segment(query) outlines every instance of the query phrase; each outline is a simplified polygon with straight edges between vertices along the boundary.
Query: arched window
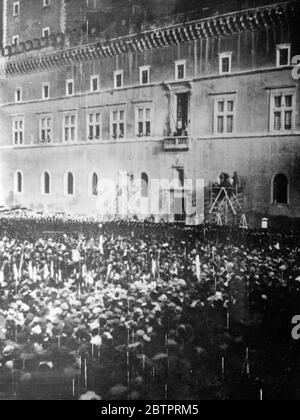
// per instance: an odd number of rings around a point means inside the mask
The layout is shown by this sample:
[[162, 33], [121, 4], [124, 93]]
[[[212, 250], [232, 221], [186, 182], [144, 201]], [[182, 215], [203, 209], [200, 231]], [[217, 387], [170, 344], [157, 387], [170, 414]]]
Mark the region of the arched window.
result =
[[47, 172], [46, 171], [43, 175], [43, 193], [47, 195], [51, 194], [50, 193], [50, 174]]
[[99, 183], [98, 175], [95, 173], [93, 173], [92, 178], [92, 195], [94, 196], [98, 196], [98, 181]]
[[74, 177], [72, 173], [70, 171], [67, 176], [67, 195], [74, 195]]
[[282, 174], [279, 174], [275, 176], [273, 183], [273, 204], [280, 204], [287, 205], [288, 203], [288, 179], [286, 175]]
[[21, 172], [19, 171], [18, 171], [15, 176], [15, 189], [16, 193], [22, 193], [23, 191], [23, 176]]
[[149, 194], [149, 179], [147, 174], [146, 173], [142, 173], [141, 178], [141, 196], [144, 198], [148, 198]]

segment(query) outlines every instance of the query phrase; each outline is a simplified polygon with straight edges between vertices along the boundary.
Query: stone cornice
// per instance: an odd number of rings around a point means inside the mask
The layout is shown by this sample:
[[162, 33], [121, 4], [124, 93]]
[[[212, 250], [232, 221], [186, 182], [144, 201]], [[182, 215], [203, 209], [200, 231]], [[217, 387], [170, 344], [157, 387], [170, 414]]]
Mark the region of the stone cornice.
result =
[[62, 67], [86, 61], [131, 53], [142, 52], [149, 50], [188, 43], [201, 39], [230, 36], [245, 31], [251, 31], [261, 28], [266, 28], [295, 21], [299, 15], [299, 2], [294, 0], [286, 2], [236, 12], [199, 20], [152, 29], [147, 31], [105, 41], [98, 41], [66, 48], [67, 40], [67, 35], [62, 34], [52, 35], [49, 39], [35, 40], [23, 43], [18, 47], [6, 47], [3, 52], [0, 68], [0, 78], [14, 77], [36, 72], [50, 71]]

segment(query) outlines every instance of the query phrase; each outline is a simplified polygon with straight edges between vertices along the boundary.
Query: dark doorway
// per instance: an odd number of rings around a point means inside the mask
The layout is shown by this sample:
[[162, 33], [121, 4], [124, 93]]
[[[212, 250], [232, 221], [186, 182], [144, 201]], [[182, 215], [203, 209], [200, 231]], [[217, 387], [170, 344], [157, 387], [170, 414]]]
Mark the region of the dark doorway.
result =
[[276, 204], [282, 204], [287, 205], [288, 203], [288, 179], [286, 175], [282, 174], [278, 174], [274, 179], [273, 190], [273, 203]]

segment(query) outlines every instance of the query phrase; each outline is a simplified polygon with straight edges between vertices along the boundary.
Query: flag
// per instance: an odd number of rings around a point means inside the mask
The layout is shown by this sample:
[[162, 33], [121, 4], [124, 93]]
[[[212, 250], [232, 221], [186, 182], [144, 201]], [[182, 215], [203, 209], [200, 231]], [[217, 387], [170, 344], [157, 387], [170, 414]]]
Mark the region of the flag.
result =
[[112, 270], [112, 264], [108, 264], [107, 271], [106, 279], [108, 280], [111, 272]]
[[20, 263], [19, 270], [19, 279], [21, 279], [22, 274], [22, 270], [24, 259], [24, 253], [22, 252]]
[[33, 272], [32, 261], [30, 261], [28, 267], [29, 277], [32, 281], [33, 279]]
[[13, 265], [14, 280], [17, 282], [18, 281], [19, 273], [18, 269], [17, 268], [16, 264]]
[[90, 285], [91, 287], [94, 283], [94, 279], [91, 273], [92, 272], [86, 272], [85, 277], [85, 281], [86, 287]]
[[201, 281], [201, 274], [200, 259], [199, 255], [197, 255], [196, 258], [196, 274], [198, 281]]
[[103, 235], [100, 235], [99, 246], [100, 254], [103, 255], [104, 255], [104, 251], [103, 247], [104, 241]]
[[72, 258], [73, 262], [77, 263], [78, 262], [79, 262], [81, 258], [80, 253], [77, 249], [73, 249], [75, 250], [72, 250]]
[[86, 264], [83, 264], [82, 267], [82, 277], [86, 277], [85, 276], [87, 272], [87, 268]]
[[156, 277], [157, 271], [157, 263], [155, 259], [153, 257], [152, 260], [151, 270], [153, 277]]
[[32, 279], [34, 282], [35, 284], [37, 281], [37, 268], [35, 267], [33, 268]]
[[43, 271], [44, 279], [48, 279], [48, 278], [50, 274], [49, 269], [47, 264], [45, 264], [44, 267]]
[[55, 262], [51, 261], [50, 270], [50, 274], [51, 278], [55, 279], [54, 278], [54, 263]]

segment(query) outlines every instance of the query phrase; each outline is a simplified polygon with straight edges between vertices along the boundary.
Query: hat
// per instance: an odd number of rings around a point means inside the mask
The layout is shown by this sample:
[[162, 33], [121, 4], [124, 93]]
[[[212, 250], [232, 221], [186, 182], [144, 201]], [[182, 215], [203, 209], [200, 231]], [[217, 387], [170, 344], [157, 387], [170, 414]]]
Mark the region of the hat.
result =
[[79, 400], [82, 401], [100, 401], [102, 400], [101, 396], [97, 395], [95, 392], [89, 391], [87, 393], [80, 396]]
[[3, 349], [2, 353], [4, 357], [8, 357], [12, 355], [14, 351], [14, 347], [12, 345], [8, 345]]
[[61, 304], [61, 309], [64, 311], [68, 311], [69, 309], [69, 305], [65, 302]]
[[91, 341], [91, 344], [99, 347], [102, 345], [102, 341], [101, 336], [97, 335], [98, 336], [93, 337]]
[[99, 329], [100, 325], [99, 320], [97, 320], [95, 321], [90, 324], [89, 325], [91, 331]]
[[32, 334], [40, 335], [42, 334], [42, 330], [40, 326], [41, 325], [36, 325], [33, 329], [32, 327], [32, 331], [31, 329]]
[[138, 330], [136, 333], [137, 336], [143, 338], [145, 336], [145, 332], [142, 330]]
[[110, 389], [110, 392], [113, 397], [118, 397], [118, 399], [121, 399], [121, 397], [125, 397], [127, 395], [128, 389], [128, 388], [121, 384], [119, 384]]
[[148, 343], [151, 342], [151, 338], [149, 336], [145, 334], [143, 337], [143, 340]]

